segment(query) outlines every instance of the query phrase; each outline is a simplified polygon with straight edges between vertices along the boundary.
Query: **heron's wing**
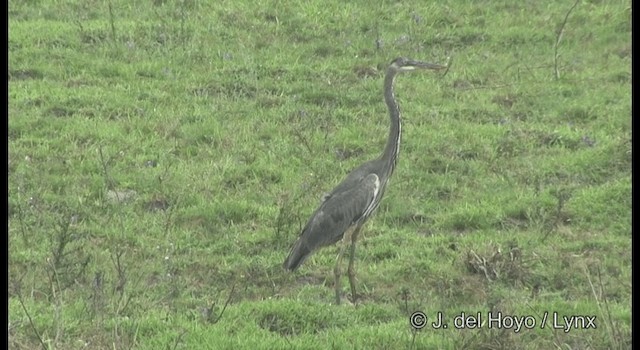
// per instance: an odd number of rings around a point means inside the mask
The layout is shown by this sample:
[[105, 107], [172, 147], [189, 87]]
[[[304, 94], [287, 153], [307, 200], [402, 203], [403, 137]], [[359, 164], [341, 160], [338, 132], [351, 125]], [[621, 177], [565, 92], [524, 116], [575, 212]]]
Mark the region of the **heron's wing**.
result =
[[322, 246], [332, 244], [341, 239], [345, 231], [364, 217], [368, 216], [375, 208], [376, 198], [381, 187], [379, 177], [375, 174], [371, 173], [355, 183], [349, 188], [336, 193], [331, 193], [314, 213], [302, 233], [300, 239], [304, 240], [304, 244], [311, 250], [317, 249]]
[[375, 208], [378, 202], [377, 197], [381, 187], [379, 178], [374, 172], [362, 177], [346, 178], [331, 194], [323, 196], [323, 201], [307, 223], [300, 236], [293, 246], [284, 264], [285, 268], [291, 270], [297, 269], [307, 257], [320, 247], [332, 244], [340, 240], [349, 228], [369, 215]]

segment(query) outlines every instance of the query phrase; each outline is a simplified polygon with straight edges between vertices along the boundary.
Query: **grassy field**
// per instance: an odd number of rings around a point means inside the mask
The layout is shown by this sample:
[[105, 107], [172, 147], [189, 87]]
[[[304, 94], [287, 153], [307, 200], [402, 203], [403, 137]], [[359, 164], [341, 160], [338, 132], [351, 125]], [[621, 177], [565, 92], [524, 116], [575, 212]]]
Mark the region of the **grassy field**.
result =
[[[13, 349], [299, 349], [629, 349], [631, 340], [631, 1], [395, 1], [350, 3], [257, 1], [36, 1], [9, 1], [9, 101], [8, 142], [9, 346]], [[334, 305], [333, 276], [337, 247], [321, 249], [295, 273], [284, 273], [282, 263], [305, 221], [321, 200], [352, 168], [380, 154], [388, 133], [388, 115], [381, 96], [385, 65], [400, 55], [441, 64], [451, 57], [448, 73], [408, 73], [397, 78], [396, 91], [405, 120], [399, 163], [380, 207], [363, 232], [357, 253], [359, 304]], [[428, 316], [425, 329], [413, 329], [409, 316], [417, 310]], [[433, 327], [440, 311], [449, 328]], [[342, 282], [345, 297], [350, 294], [346, 277]]]

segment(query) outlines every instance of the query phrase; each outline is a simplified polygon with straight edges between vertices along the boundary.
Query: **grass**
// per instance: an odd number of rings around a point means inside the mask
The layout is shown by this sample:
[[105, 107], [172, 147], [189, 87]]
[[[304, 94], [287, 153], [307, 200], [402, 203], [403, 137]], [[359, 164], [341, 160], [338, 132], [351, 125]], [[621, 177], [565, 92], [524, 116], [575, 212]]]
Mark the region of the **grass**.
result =
[[[625, 349], [631, 346], [631, 7], [628, 1], [580, 1], [570, 13], [572, 2], [424, 2], [282, 3], [277, 1], [208, 3], [192, 1], [41, 1], [9, 2], [9, 212], [9, 347], [16, 349], [112, 348], [117, 349], [324, 348]], [[380, 154], [389, 128], [380, 89], [385, 65], [398, 55], [440, 63], [453, 58], [448, 74], [418, 73], [399, 76], [396, 89], [405, 120], [399, 164], [377, 214], [364, 230], [357, 254], [360, 304], [332, 306], [336, 247], [320, 250], [294, 274], [286, 274], [280, 266], [301, 227], [320, 200], [351, 168]], [[533, 329], [491, 326], [486, 317], [500, 313], [535, 322]], [[416, 332], [408, 318], [416, 310], [428, 315], [428, 327]], [[482, 321], [471, 329], [455, 329], [461, 315], [481, 315]], [[595, 325], [563, 322], [563, 316], [595, 317]], [[438, 311], [444, 313], [449, 329], [432, 329]], [[544, 315], [561, 321], [541, 327]]]

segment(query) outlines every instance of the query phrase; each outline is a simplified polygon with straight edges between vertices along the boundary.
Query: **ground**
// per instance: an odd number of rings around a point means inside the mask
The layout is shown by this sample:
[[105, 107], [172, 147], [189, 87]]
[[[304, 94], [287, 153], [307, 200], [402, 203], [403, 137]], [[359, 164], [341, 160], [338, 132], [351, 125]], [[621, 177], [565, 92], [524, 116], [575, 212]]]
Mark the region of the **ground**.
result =
[[[9, 3], [8, 205], [9, 346], [14, 349], [90, 349], [303, 348], [629, 349], [631, 345], [631, 5], [630, 1], [539, 2], [477, 1], [350, 3], [257, 1], [69, 1], [35, 0]], [[322, 199], [351, 169], [382, 152], [388, 132], [388, 116], [381, 94], [385, 66], [398, 56], [451, 65], [447, 72], [413, 72], [397, 77], [396, 92], [404, 118], [400, 158], [379, 209], [363, 230], [357, 252], [358, 303], [335, 306], [333, 272], [338, 246], [321, 249], [294, 273], [285, 272], [281, 265], [302, 226]], [[351, 294], [345, 278], [342, 282], [345, 298]]]

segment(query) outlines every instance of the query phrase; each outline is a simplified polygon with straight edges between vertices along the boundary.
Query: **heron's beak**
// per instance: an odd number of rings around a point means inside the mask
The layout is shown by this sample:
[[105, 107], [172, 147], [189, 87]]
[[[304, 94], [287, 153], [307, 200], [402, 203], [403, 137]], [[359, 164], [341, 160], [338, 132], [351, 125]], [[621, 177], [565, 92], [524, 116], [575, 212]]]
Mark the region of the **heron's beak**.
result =
[[448, 67], [448, 65], [443, 65], [425, 62], [417, 61], [411, 61], [409, 64], [415, 68], [420, 69], [440, 70], [449, 68]]

